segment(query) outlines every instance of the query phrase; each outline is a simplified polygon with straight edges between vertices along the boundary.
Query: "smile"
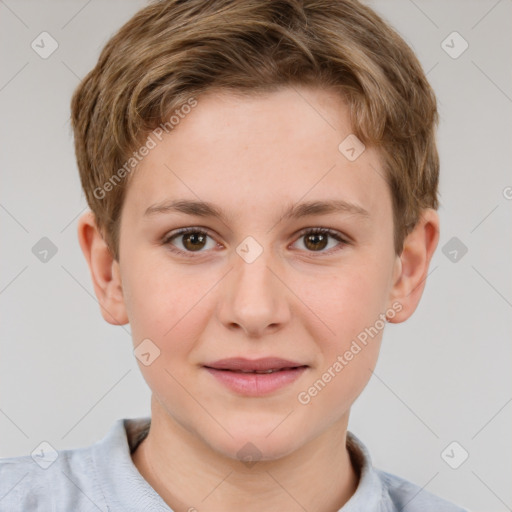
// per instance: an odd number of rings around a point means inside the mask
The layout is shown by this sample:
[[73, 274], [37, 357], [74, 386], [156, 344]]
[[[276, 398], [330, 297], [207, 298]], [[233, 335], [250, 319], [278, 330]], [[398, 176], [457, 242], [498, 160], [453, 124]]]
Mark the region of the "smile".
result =
[[203, 367], [222, 385], [237, 394], [254, 397], [268, 394], [280, 390], [296, 381], [310, 366], [278, 358], [267, 358], [255, 360], [249, 360], [241, 358], [231, 358], [209, 363]]

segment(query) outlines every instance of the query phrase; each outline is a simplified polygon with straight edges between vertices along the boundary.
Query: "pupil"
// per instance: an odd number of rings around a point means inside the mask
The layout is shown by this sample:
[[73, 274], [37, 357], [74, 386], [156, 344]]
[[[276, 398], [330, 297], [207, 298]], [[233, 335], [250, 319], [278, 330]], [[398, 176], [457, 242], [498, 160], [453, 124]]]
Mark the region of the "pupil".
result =
[[[205, 236], [203, 234], [197, 233], [192, 233], [184, 236], [185, 243], [183, 244], [189, 249], [194, 249], [201, 248], [204, 244], [205, 240]], [[191, 244], [187, 243], [191, 241]]]
[[[306, 237], [307, 240], [306, 245], [310, 248], [308, 244], [313, 240], [313, 244], [312, 248], [314, 249], [323, 249], [326, 247], [327, 243], [327, 238], [325, 235], [321, 234], [311, 234]], [[324, 242], [320, 244], [322, 245], [318, 245], [317, 241]]]

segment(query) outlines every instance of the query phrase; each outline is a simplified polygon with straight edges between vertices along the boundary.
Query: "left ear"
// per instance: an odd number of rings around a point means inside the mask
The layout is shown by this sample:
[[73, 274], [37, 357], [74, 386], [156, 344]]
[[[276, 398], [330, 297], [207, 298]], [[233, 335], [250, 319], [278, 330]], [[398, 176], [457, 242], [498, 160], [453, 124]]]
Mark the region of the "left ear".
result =
[[439, 240], [439, 216], [434, 209], [429, 208], [422, 211], [419, 220], [414, 228], [405, 239], [403, 249], [399, 258], [397, 255], [397, 262], [393, 285], [390, 295], [390, 304], [398, 302], [402, 308], [393, 308], [397, 312], [394, 317], [387, 320], [391, 323], [401, 323], [412, 315], [419, 303], [425, 286], [430, 262]]

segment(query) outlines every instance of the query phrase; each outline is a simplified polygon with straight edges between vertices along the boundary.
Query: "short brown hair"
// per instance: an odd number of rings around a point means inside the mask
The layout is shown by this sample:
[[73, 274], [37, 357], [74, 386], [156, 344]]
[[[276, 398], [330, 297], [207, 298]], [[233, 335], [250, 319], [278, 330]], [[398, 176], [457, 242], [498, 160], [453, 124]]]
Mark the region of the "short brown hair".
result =
[[[158, 0], [138, 12], [106, 43], [97, 63], [75, 90], [71, 103], [71, 115], [77, 161], [84, 193], [101, 231], [115, 259], [119, 259], [119, 224], [128, 178], [112, 183], [114, 172], [120, 170], [151, 130], [164, 123], [175, 109], [207, 91], [216, 89], [247, 94], [271, 91], [286, 85], [324, 86], [339, 91], [349, 106], [353, 133], [366, 145], [373, 145], [379, 149], [393, 204], [394, 245], [397, 255], [402, 251], [404, 238], [416, 224], [423, 208], [438, 208], [437, 196], [439, 161], [435, 140], [435, 129], [438, 122], [436, 99], [418, 60], [406, 42], [372, 9], [354, 0]], [[98, 194], [105, 184], [110, 181], [107, 194]]]

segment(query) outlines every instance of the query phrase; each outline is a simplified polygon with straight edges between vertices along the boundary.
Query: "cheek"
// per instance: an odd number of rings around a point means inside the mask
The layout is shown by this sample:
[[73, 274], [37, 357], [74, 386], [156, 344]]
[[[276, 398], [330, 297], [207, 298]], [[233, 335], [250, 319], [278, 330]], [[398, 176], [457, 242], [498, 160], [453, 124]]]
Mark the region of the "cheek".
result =
[[[314, 382], [308, 383], [313, 394], [318, 393], [312, 400], [314, 407], [326, 408], [332, 412], [334, 419], [339, 411], [348, 408], [365, 387], [377, 362], [383, 332], [386, 324], [380, 315], [385, 314], [387, 277], [377, 262], [368, 260], [363, 264], [361, 260], [357, 264], [341, 268], [337, 273], [324, 280], [321, 287], [314, 288], [310, 287], [307, 296], [307, 304], [316, 315], [309, 315], [311, 319], [311, 335], [315, 339], [322, 354], [319, 363]], [[317, 317], [323, 321], [318, 323]], [[307, 287], [301, 293], [306, 293]]]
[[[146, 270], [132, 274], [128, 280], [128, 306], [132, 337], [136, 355], [139, 347], [150, 346], [150, 353], [158, 354], [147, 366], [141, 357], [137, 357], [140, 370], [150, 389], [165, 403], [165, 397], [173, 397], [172, 407], [180, 410], [190, 408], [182, 384], [188, 381], [195, 369], [191, 363], [190, 356], [205, 327], [205, 320], [208, 316], [208, 300], [201, 300], [209, 287], [205, 284], [187, 282], [177, 272]], [[151, 268], [140, 265], [140, 269]], [[159, 265], [159, 269], [164, 269], [165, 265]]]
[[[320, 416], [324, 425], [332, 424], [338, 421], [341, 415], [347, 412], [367, 385], [375, 365], [379, 348], [379, 340], [375, 339], [372, 344], [362, 348], [358, 353], [353, 355], [352, 359], [342, 364], [337, 360], [337, 354], [326, 365], [300, 392], [297, 398], [297, 408], [304, 408], [304, 423], [309, 423], [313, 429]], [[343, 356], [343, 352], [338, 355]], [[336, 362], [341, 366], [336, 366]]]
[[348, 266], [340, 268], [338, 272], [322, 278], [320, 286], [317, 278], [316, 287], [311, 283], [302, 289], [301, 296], [307, 298], [305, 302], [314, 314], [313, 316], [322, 321], [319, 325], [323, 325], [322, 330], [322, 338], [336, 350], [341, 350], [364, 329], [373, 325], [381, 313], [385, 313], [385, 305], [387, 277], [375, 270], [375, 264], [369, 263]]
[[154, 341], [163, 353], [167, 353], [171, 350], [179, 351], [188, 345], [188, 340], [193, 340], [197, 338], [202, 326], [203, 311], [204, 305], [201, 300], [208, 289], [207, 282], [187, 275], [163, 261], [151, 262], [141, 256], [126, 262], [126, 266], [137, 271], [129, 271], [123, 282], [125, 300], [135, 345], [148, 338]]

